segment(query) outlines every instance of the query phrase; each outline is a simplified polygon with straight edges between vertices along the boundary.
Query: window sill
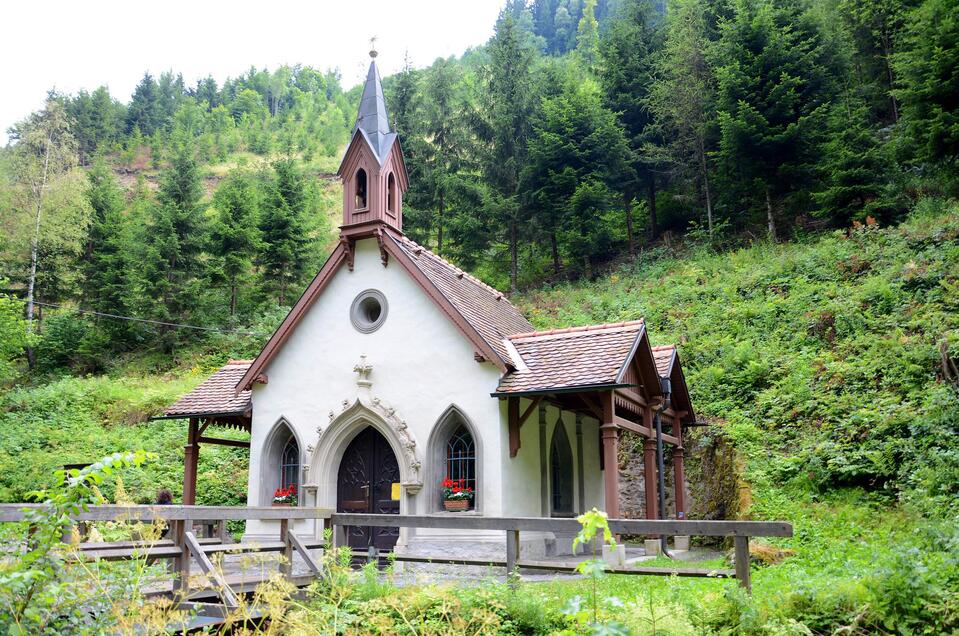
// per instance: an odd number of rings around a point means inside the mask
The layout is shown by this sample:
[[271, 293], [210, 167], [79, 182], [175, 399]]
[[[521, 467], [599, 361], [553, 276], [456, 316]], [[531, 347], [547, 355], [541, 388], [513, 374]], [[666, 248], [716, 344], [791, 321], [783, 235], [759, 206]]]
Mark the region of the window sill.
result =
[[440, 510], [429, 513], [429, 516], [456, 517], [454, 516], [483, 516], [480, 510], [471, 509], [473, 510], [455, 511]]

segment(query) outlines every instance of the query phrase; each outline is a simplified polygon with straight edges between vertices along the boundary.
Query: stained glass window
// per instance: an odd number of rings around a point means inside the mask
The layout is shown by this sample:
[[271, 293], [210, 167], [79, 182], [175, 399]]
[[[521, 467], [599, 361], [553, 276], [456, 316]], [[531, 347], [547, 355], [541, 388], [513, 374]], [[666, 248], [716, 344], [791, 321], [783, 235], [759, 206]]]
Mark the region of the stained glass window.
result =
[[[463, 480], [466, 487], [471, 488], [476, 492], [476, 455], [473, 437], [464, 425], [460, 425], [451, 435], [447, 445], [446, 460], [446, 476], [455, 481]], [[470, 506], [475, 505], [475, 495]]]
[[284, 448], [281, 457], [280, 488], [286, 488], [294, 484], [299, 490], [298, 475], [300, 466], [299, 459], [299, 449], [295, 437], [291, 436]]

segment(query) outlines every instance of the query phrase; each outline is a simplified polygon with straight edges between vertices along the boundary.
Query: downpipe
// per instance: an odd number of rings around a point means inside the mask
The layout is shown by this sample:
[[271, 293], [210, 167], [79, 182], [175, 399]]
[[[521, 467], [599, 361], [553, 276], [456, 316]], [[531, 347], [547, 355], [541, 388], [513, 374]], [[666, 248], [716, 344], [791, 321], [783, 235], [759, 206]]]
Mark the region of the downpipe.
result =
[[[661, 411], [669, 407], [670, 402], [671, 384], [669, 378], [661, 378], [661, 385], [663, 396], [663, 401], [654, 414], [656, 438], [658, 484], [658, 518], [661, 520], [665, 519], [665, 474], [664, 451], [662, 432]], [[661, 553], [668, 558], [675, 559], [668, 549], [668, 537], [664, 534], [660, 534]]]

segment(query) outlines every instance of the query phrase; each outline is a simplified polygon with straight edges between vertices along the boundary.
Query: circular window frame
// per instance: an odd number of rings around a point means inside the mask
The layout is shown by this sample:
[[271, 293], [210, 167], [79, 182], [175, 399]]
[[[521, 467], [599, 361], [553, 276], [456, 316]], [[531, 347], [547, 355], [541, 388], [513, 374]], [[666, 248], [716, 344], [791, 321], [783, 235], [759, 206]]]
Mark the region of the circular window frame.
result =
[[[377, 289], [368, 289], [359, 293], [352, 302], [350, 310], [350, 319], [353, 326], [356, 330], [362, 333], [371, 333], [379, 329], [385, 321], [388, 313], [388, 304], [385, 295]], [[371, 321], [367, 319], [362, 309], [363, 302], [372, 299], [379, 303], [380, 309], [380, 313], [376, 320]]]

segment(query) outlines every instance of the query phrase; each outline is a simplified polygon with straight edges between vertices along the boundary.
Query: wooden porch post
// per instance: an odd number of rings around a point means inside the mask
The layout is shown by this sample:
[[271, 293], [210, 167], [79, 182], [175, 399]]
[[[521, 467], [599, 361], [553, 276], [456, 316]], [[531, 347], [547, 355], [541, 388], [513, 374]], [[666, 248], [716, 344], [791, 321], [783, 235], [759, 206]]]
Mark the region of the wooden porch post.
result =
[[[643, 474], [644, 478], [645, 502], [646, 519], [658, 519], [657, 471], [656, 440], [652, 436], [644, 440]], [[653, 412], [651, 408], [643, 408], [643, 423], [648, 430], [653, 431], [654, 427]]]
[[673, 434], [680, 442], [679, 446], [674, 447], [672, 454], [674, 470], [675, 506], [677, 519], [685, 519], [686, 506], [685, 497], [684, 450], [682, 443], [682, 426], [677, 418], [674, 422], [672, 430]]
[[651, 438], [647, 438], [644, 442], [644, 467], [643, 467], [645, 490], [645, 497], [646, 519], [658, 519], [657, 467], [656, 439]]
[[600, 394], [603, 416], [603, 422], [600, 427], [602, 436], [604, 481], [606, 509], [607, 516], [612, 519], [620, 518], [619, 491], [618, 457], [619, 430], [615, 422], [614, 394], [611, 390]]
[[197, 418], [190, 418], [189, 423], [188, 443], [184, 448], [184, 469], [183, 492], [182, 501], [184, 505], [195, 505], [197, 474], [198, 457], [199, 451], [199, 427]]

